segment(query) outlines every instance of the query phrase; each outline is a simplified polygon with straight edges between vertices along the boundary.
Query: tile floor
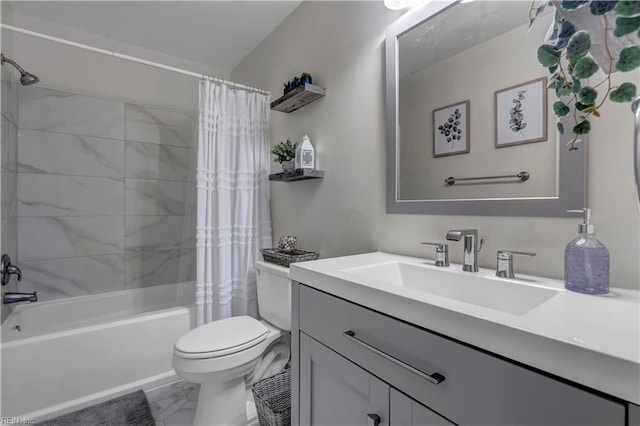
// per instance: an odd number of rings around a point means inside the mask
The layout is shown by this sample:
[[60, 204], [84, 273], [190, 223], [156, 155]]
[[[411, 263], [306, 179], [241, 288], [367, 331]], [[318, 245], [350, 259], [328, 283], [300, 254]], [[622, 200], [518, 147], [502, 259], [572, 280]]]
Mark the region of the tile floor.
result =
[[166, 385], [145, 392], [150, 405], [152, 415], [156, 423], [156, 426], [187, 426], [193, 424], [199, 391], [199, 385], [191, 383], [183, 380]]
[[[200, 385], [191, 383], [183, 380], [176, 382], [146, 391], [145, 391], [156, 426], [191, 426], [194, 420], [198, 397], [199, 395]], [[248, 426], [259, 426], [255, 411], [255, 406], [253, 402], [253, 396], [249, 388], [247, 391], [247, 410], [249, 421]]]

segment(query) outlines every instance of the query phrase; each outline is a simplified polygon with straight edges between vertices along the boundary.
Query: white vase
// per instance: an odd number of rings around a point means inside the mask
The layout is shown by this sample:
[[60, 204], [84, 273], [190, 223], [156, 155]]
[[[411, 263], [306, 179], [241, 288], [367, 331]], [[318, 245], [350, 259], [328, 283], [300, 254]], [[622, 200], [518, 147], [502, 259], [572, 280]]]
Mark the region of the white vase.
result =
[[293, 159], [292, 160], [286, 161], [281, 162], [281, 165], [285, 173], [292, 173], [295, 169], [295, 163]]

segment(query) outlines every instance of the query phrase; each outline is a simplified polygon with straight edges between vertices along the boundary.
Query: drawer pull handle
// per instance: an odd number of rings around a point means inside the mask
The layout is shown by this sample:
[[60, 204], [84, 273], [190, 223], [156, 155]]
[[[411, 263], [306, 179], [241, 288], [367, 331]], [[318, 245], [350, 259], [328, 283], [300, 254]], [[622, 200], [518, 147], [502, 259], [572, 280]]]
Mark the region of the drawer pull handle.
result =
[[380, 425], [381, 419], [377, 414], [367, 414], [367, 426], [378, 426]]
[[382, 351], [367, 343], [355, 337], [355, 332], [349, 330], [343, 333], [343, 335], [355, 343], [373, 352], [391, 362], [423, 378], [436, 385], [439, 384], [445, 380], [445, 376], [437, 372], [435, 372], [429, 375]]

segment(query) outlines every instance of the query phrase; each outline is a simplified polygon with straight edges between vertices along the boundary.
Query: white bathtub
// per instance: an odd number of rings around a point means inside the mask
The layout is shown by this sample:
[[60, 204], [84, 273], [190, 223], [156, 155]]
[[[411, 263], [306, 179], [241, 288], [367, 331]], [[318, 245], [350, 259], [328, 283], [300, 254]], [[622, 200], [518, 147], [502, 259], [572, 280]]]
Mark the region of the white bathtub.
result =
[[[1, 416], [23, 416], [40, 420], [47, 419], [97, 403], [139, 389], [147, 389], [179, 379], [171, 367], [172, 348], [176, 339], [195, 326], [193, 304], [195, 289], [194, 283], [180, 283], [147, 288], [71, 298], [58, 301], [42, 302], [18, 306], [2, 325], [2, 344], [0, 348], [1, 370]], [[21, 332], [14, 331], [17, 325]]]

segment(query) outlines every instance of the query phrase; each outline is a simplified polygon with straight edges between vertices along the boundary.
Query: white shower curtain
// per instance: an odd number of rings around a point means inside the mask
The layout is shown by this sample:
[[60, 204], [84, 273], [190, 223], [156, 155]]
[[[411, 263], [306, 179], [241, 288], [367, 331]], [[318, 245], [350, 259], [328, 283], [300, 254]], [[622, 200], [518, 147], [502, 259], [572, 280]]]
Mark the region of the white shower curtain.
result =
[[259, 248], [272, 247], [268, 180], [270, 156], [269, 131], [269, 100], [267, 95], [233, 88], [204, 79], [200, 82], [197, 168], [197, 261], [196, 292], [197, 326], [214, 320], [239, 315], [257, 316], [256, 280], [253, 262], [259, 258]]

